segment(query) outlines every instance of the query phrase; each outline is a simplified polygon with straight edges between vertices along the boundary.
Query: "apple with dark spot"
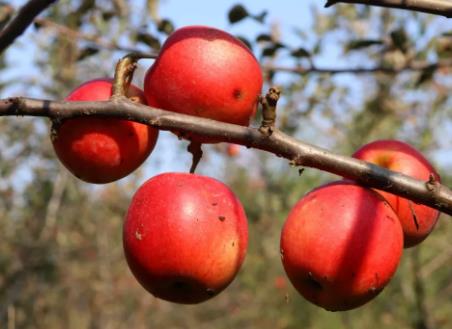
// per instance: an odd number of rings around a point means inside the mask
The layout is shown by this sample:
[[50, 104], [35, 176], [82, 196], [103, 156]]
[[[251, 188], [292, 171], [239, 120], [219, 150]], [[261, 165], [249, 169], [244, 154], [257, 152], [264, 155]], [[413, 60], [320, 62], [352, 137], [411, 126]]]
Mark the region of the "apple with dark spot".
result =
[[280, 244], [282, 262], [287, 275], [294, 286], [307, 300], [330, 311], [344, 311], [359, 307], [378, 295], [390, 280], [397, 268], [403, 249], [403, 232], [396, 214], [386, 201], [374, 190], [362, 187], [350, 181], [339, 181], [324, 185], [310, 192], [298, 201], [291, 211], [283, 227]]
[[141, 285], [156, 297], [173, 302], [187, 304], [196, 304], [207, 300], [218, 294], [230, 284], [238, 272], [245, 257], [248, 239], [247, 220], [242, 206], [231, 190], [224, 184], [210, 177], [183, 173], [166, 173], [151, 178], [138, 189], [130, 204], [124, 224], [123, 235], [123, 242], [126, 259], [132, 272]]
[[[367, 144], [363, 146], [352, 155], [354, 157], [406, 175], [427, 182], [433, 178], [433, 183], [440, 183], [440, 178], [438, 174], [425, 157], [418, 151], [410, 145], [404, 142], [396, 140], [379, 140]], [[379, 190], [378, 192], [385, 198], [394, 209], [400, 219], [404, 233], [404, 247], [411, 247], [416, 245], [423, 241], [432, 231], [436, 224], [440, 214], [438, 210], [414, 202], [405, 198]]]
[[[148, 105], [171, 111], [246, 126], [248, 125], [256, 110], [263, 83], [263, 79], [260, 65], [249, 48], [238, 39], [226, 32], [215, 28], [204, 26], [188, 26], [179, 29], [172, 33], [163, 45], [158, 57], [146, 74], [144, 84], [144, 91]], [[186, 135], [186, 139], [193, 139], [203, 142], [215, 142], [215, 139], [198, 136]]]

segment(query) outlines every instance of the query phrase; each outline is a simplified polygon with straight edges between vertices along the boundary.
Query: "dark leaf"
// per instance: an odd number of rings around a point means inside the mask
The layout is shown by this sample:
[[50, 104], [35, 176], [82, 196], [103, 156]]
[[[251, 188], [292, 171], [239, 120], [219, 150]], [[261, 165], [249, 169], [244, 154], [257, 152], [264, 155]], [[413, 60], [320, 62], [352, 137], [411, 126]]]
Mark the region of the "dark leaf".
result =
[[159, 39], [155, 37], [148, 33], [142, 32], [138, 32], [136, 36], [136, 40], [149, 46], [150, 48], [155, 49], [160, 49], [161, 44], [160, 43]]
[[249, 40], [242, 36], [236, 36], [236, 38], [243, 42], [251, 51], [252, 49], [252, 45]]
[[311, 53], [307, 50], [304, 48], [301, 47], [297, 49], [292, 51], [291, 54], [291, 56], [298, 58], [307, 57], [311, 57]]
[[424, 70], [423, 70], [415, 84], [416, 87], [418, 87], [422, 85], [422, 84], [431, 80], [436, 70], [436, 68], [432, 66]]
[[102, 18], [104, 21], [108, 21], [112, 18], [115, 17], [116, 13], [115, 12], [110, 10], [111, 11], [103, 11], [102, 14]]
[[276, 43], [271, 46], [267, 47], [262, 50], [261, 56], [264, 57], [273, 57], [276, 53], [276, 51], [280, 49], [286, 47], [282, 44], [280, 43]]
[[174, 25], [173, 24], [170, 20], [166, 19], [162, 19], [158, 24], [157, 28], [159, 32], [161, 32], [167, 35], [171, 34], [175, 29]]
[[351, 50], [356, 50], [369, 47], [375, 45], [382, 45], [383, 41], [382, 40], [368, 39], [361, 39], [357, 40], [352, 40], [346, 44], [345, 49], [346, 52], [353, 51]]
[[256, 37], [256, 42], [272, 42], [273, 40], [271, 35], [267, 34], [261, 34]]
[[452, 37], [452, 30], [442, 33], [442, 36]]
[[237, 4], [231, 8], [228, 14], [228, 17], [229, 21], [231, 24], [236, 23], [240, 21], [249, 16], [249, 14], [247, 10], [243, 5]]
[[261, 14], [257, 15], [250, 16], [253, 18], [253, 19], [262, 24], [263, 24], [268, 13], [267, 11], [263, 11]]
[[85, 59], [89, 57], [98, 53], [100, 49], [92, 47], [88, 46], [88, 47], [82, 49], [79, 53], [77, 57], [77, 61], [80, 61]]
[[409, 42], [408, 37], [404, 29], [400, 27], [400, 29], [395, 30], [390, 34], [393, 45], [404, 53], [408, 50]]

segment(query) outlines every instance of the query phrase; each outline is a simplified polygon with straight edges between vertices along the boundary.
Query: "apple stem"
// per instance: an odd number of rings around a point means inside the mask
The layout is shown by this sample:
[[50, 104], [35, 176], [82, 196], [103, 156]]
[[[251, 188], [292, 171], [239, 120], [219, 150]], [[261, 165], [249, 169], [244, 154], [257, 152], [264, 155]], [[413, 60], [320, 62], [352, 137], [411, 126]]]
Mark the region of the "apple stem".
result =
[[263, 118], [259, 130], [263, 135], [269, 136], [273, 133], [275, 125], [276, 115], [276, 108], [280, 95], [280, 90], [274, 87], [271, 87], [265, 97], [261, 97], [259, 101], [262, 106], [262, 114]]
[[133, 78], [134, 72], [137, 66], [138, 59], [149, 58], [155, 59], [155, 55], [151, 54], [140, 53], [136, 53], [131, 53], [126, 55], [118, 61], [115, 70], [114, 79], [112, 89], [112, 98], [121, 98], [126, 97], [126, 92]]
[[192, 160], [192, 164], [190, 169], [190, 173], [194, 173], [202, 157], [203, 153], [202, 148], [201, 149], [202, 144], [198, 142], [192, 141], [191, 141], [187, 148], [187, 150], [191, 153], [193, 157]]

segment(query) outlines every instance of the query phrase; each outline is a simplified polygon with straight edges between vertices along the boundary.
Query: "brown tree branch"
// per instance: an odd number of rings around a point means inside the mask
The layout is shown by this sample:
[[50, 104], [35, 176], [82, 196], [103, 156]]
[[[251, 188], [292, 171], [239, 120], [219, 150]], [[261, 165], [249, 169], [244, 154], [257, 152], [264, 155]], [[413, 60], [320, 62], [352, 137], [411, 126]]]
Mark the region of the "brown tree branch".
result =
[[0, 33], [0, 54], [13, 43], [15, 39], [21, 35], [34, 20], [37, 15], [38, 15], [57, 0], [30, 0], [20, 9], [18, 13]]
[[367, 5], [385, 7], [402, 9], [427, 13], [444, 16], [448, 18], [452, 18], [452, 1], [448, 0], [327, 0], [325, 7], [329, 7], [338, 3], [363, 4]]
[[329, 151], [297, 140], [277, 130], [270, 136], [265, 136], [256, 129], [166, 111], [131, 102], [123, 98], [115, 98], [109, 101], [99, 102], [69, 102], [42, 100], [18, 97], [0, 100], [0, 116], [34, 116], [47, 117], [53, 120], [63, 120], [77, 117], [94, 115], [104, 117], [116, 117], [147, 124], [162, 130], [174, 130], [193, 133], [221, 140], [225, 142], [240, 144], [252, 148], [263, 150], [285, 158], [297, 165], [315, 168], [354, 180], [364, 185], [383, 190], [408, 198], [416, 202], [430, 206], [452, 216], [452, 191], [447, 187], [440, 184], [417, 180], [399, 173], [393, 172], [378, 166], [349, 157], [335, 154]]

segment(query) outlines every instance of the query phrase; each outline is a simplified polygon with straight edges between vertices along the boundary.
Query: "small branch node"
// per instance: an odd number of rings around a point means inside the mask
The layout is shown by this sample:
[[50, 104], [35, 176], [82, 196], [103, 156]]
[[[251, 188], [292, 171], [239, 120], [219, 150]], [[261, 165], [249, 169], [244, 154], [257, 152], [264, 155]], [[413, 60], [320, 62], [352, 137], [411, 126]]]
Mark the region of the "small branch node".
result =
[[150, 54], [134, 53], [130, 53], [125, 56], [121, 59], [118, 62], [115, 69], [114, 80], [112, 90], [112, 95], [111, 99], [117, 99], [121, 97], [126, 97], [127, 91], [130, 84], [133, 78], [133, 75], [136, 68], [138, 60], [144, 58], [149, 58]]
[[275, 87], [271, 87], [265, 97], [260, 97], [259, 101], [262, 106], [262, 115], [263, 117], [261, 125], [258, 130], [265, 136], [270, 136], [273, 132], [275, 128], [276, 112], [277, 103], [280, 97], [281, 93], [279, 89]]
[[[289, 161], [289, 165], [293, 167], [300, 166], [303, 164], [303, 160], [301, 156], [298, 156], [294, 158]], [[302, 172], [304, 169], [305, 168], [302, 168]]]
[[429, 178], [425, 185], [426, 185], [426, 187], [430, 192], [434, 192], [438, 187], [440, 183], [439, 183], [437, 179], [433, 173], [430, 173]]

